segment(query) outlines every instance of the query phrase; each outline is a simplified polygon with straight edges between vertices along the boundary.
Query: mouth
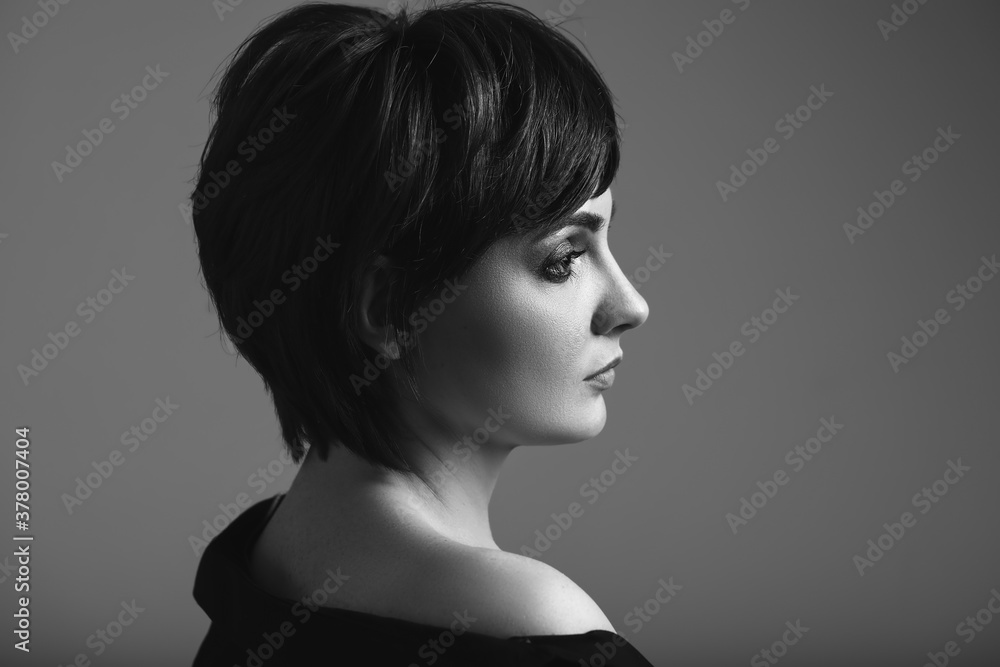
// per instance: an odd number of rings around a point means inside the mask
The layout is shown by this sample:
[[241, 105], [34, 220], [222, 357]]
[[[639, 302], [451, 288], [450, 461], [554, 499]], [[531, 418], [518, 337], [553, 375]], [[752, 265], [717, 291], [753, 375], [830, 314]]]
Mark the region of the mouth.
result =
[[583, 379], [586, 381], [592, 380], [600, 376], [603, 378], [609, 378], [613, 379], [614, 374], [612, 369], [620, 363], [624, 355], [620, 355], [601, 368], [585, 378]]

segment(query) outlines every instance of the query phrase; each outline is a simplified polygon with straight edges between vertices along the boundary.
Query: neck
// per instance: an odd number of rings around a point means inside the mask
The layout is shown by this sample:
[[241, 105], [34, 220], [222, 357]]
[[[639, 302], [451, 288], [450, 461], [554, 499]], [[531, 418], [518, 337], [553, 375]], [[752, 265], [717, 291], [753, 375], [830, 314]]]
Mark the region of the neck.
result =
[[489, 518], [489, 503], [503, 464], [513, 448], [490, 442], [480, 445], [469, 439], [460, 445], [451, 437], [423, 438], [406, 446], [407, 457], [418, 474], [414, 476], [381, 470], [339, 445], [331, 445], [326, 461], [321, 460], [314, 447], [308, 452], [288, 494], [300, 500], [309, 499], [302, 505], [327, 514], [327, 508], [336, 508], [352, 518], [350, 523], [375, 530], [398, 527], [401, 523], [410, 529], [426, 532], [468, 546], [499, 550], [493, 538]]

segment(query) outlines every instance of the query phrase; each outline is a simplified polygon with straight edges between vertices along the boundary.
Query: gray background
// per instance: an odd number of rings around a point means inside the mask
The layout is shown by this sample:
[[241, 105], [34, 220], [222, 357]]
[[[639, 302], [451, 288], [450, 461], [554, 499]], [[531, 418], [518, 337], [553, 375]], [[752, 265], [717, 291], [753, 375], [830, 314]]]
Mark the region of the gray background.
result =
[[[517, 552], [577, 500], [585, 512], [539, 556], [587, 589], [624, 636], [657, 665], [744, 665], [798, 619], [810, 630], [780, 661], [789, 665], [920, 665], [952, 639], [962, 649], [951, 665], [993, 665], [1000, 654], [1000, 618], [967, 643], [955, 626], [984, 607], [1000, 580], [997, 351], [1000, 280], [992, 280], [957, 313], [945, 295], [1000, 249], [996, 209], [998, 5], [985, 2], [928, 2], [885, 40], [876, 23], [893, 13], [891, 2], [733, 2], [565, 1], [562, 27], [578, 36], [606, 76], [626, 123], [623, 165], [613, 189], [619, 210], [610, 243], [629, 276], [646, 261], [650, 245], [674, 254], [661, 269], [636, 280], [652, 311], [646, 325], [625, 337], [617, 384], [606, 395], [610, 419], [600, 436], [583, 444], [515, 451], [493, 499], [494, 530], [500, 546]], [[0, 290], [2, 294], [2, 494], [13, 494], [14, 427], [31, 427], [32, 653], [14, 651], [9, 626], [0, 653], [3, 664], [65, 664], [83, 652], [97, 665], [189, 664], [209, 624], [190, 594], [198, 560], [187, 539], [243, 492], [256, 502], [286, 489], [295, 474], [291, 465], [263, 489], [249, 477], [279, 457], [280, 441], [273, 410], [256, 373], [226, 350], [198, 274], [192, 229], [180, 215], [209, 126], [208, 95], [214, 70], [259, 22], [294, 2], [245, 1], [220, 19], [210, 1], [118, 2], [65, 4], [16, 54], [5, 37], [0, 65], [4, 92]], [[119, 435], [152, 414], [157, 397], [181, 406], [70, 515], [61, 498], [120, 444]], [[878, 221], [850, 244], [842, 226], [898, 177], [908, 189]], [[952, 315], [917, 356], [894, 372], [886, 358], [939, 307]], [[60, 183], [50, 166], [106, 116], [116, 129]], [[724, 203], [715, 185], [770, 136], [781, 148]], [[734, 535], [725, 518], [780, 468], [791, 480]], [[82, 330], [26, 387], [16, 370], [71, 320]], [[918, 520], [862, 577], [852, 560], [907, 510]], [[752, 345], [739, 328], [787, 286], [801, 298]], [[832, 415], [845, 428], [797, 473], [783, 458]], [[681, 391], [736, 339], [746, 352], [691, 405]], [[145, 610], [100, 657], [85, 642], [132, 598]], [[680, 73], [671, 56], [728, 7], [736, 19]], [[915, 183], [900, 168], [949, 126], [962, 137]], [[910, 500], [957, 459], [972, 469], [923, 515]], [[591, 505], [579, 491], [625, 448], [640, 459]], [[835, 93], [790, 139], [775, 130], [775, 121], [805, 103], [813, 84]], [[109, 105], [158, 64], [169, 75], [122, 121]], [[684, 588], [637, 632], [624, 619], [669, 577]], [[76, 305], [97, 294], [123, 265], [136, 279], [87, 324]], [[38, 4], [14, 0], [0, 8], [0, 29], [17, 32]], [[4, 614], [14, 610], [13, 577], [0, 572]], [[539, 14], [561, 11], [557, 0], [518, 2]]]

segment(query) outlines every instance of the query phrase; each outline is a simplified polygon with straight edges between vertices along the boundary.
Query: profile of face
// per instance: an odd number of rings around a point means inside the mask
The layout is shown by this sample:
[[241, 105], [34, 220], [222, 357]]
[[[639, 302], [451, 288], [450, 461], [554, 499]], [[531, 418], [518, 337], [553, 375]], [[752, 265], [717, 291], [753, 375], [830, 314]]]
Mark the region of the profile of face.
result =
[[421, 404], [446, 417], [451, 428], [463, 435], [482, 427], [490, 409], [510, 416], [487, 446], [514, 446], [581, 442], [601, 432], [607, 417], [603, 394], [608, 387], [585, 379], [622, 356], [621, 334], [644, 323], [649, 307], [618, 266], [609, 248], [608, 231], [614, 201], [610, 189], [586, 202], [577, 212], [596, 215], [601, 227], [593, 229], [576, 224], [558, 229], [542, 239], [503, 239], [492, 245], [434, 310], [417, 339], [425, 364], [416, 363], [416, 379], [422, 395]]

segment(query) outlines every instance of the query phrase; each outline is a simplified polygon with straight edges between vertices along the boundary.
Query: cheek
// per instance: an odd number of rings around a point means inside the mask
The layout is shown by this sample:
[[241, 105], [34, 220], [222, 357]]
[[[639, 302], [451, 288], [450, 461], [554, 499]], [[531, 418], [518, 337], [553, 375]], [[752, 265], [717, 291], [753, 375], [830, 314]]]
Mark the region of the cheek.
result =
[[568, 385], [582, 379], [575, 377], [581, 373], [583, 334], [587, 328], [581, 324], [580, 315], [567, 309], [566, 305], [522, 284], [493, 281], [474, 291], [472, 287], [420, 336], [430, 373], [426, 380], [436, 395], [449, 401], [472, 401], [482, 410], [502, 404], [511, 413], [543, 410], [558, 411], [558, 404], [565, 400]]

